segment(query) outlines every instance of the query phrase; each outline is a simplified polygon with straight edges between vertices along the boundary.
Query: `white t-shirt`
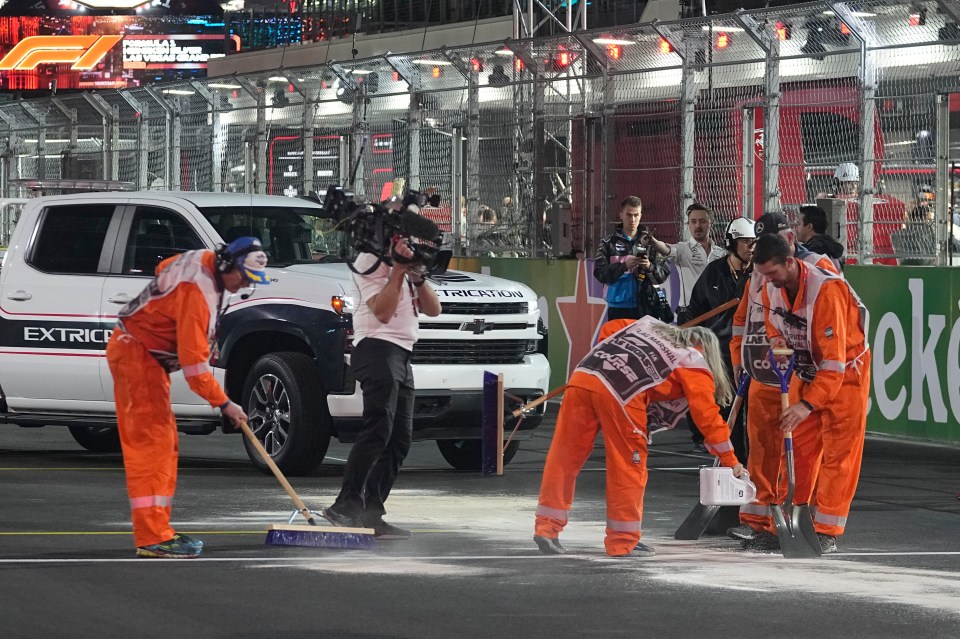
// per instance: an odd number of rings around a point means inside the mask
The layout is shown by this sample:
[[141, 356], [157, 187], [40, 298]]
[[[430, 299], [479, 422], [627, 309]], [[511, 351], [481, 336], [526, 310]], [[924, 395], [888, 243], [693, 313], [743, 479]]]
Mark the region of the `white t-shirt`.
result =
[[[394, 316], [385, 324], [380, 322], [368, 306], [368, 301], [383, 290], [388, 282], [391, 267], [382, 262], [377, 269], [367, 275], [352, 274], [360, 295], [353, 318], [354, 340], [355, 345], [368, 336], [393, 343], [411, 352], [418, 337], [418, 298], [417, 291], [407, 277], [401, 288], [401, 294]], [[376, 256], [362, 252], [355, 261], [354, 266], [358, 271], [363, 272], [370, 268], [376, 261]]]
[[678, 268], [681, 282], [681, 292], [679, 306], [684, 307], [688, 305], [691, 294], [695, 284], [709, 262], [726, 257], [727, 251], [712, 241], [709, 255], [695, 239], [691, 238], [685, 242], [668, 245], [670, 251], [667, 256], [667, 260], [674, 262]]

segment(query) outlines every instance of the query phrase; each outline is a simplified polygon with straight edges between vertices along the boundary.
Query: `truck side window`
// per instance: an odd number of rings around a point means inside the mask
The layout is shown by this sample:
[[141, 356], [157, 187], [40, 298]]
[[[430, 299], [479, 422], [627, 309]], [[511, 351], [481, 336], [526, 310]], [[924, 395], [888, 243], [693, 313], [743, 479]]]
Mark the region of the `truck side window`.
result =
[[123, 267], [123, 274], [153, 276], [157, 264], [168, 257], [191, 250], [204, 248], [202, 241], [191, 226], [179, 215], [169, 210], [156, 207], [139, 206], [136, 211], [126, 245]]
[[75, 204], [48, 208], [44, 213], [39, 232], [28, 261], [34, 267], [44, 272], [70, 274], [97, 274], [107, 231], [115, 210], [114, 205], [102, 204]]

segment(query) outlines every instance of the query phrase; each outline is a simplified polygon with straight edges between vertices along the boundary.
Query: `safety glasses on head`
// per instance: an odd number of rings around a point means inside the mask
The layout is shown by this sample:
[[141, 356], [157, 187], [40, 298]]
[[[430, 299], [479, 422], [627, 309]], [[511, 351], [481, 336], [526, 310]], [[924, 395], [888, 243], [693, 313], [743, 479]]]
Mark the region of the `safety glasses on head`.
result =
[[218, 260], [220, 271], [226, 273], [238, 270], [248, 282], [256, 284], [269, 285], [270, 281], [265, 270], [267, 262], [267, 256], [258, 237], [246, 236], [234, 240], [218, 252]]
[[255, 251], [247, 254], [243, 260], [241, 267], [241, 271], [244, 276], [249, 282], [262, 285], [270, 285], [270, 280], [265, 270], [267, 263], [267, 256], [265, 252], [261, 251]]

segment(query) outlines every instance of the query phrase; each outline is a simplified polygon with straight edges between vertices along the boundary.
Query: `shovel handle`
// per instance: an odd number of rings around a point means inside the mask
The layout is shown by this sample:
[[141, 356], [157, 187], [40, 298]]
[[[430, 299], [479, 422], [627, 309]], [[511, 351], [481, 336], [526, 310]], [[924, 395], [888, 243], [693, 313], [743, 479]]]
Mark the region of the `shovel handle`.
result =
[[313, 515], [296, 493], [291, 484], [290, 484], [249, 426], [246, 420], [240, 422], [240, 428], [285, 490], [295, 504], [298, 510], [311, 524], [315, 523]]

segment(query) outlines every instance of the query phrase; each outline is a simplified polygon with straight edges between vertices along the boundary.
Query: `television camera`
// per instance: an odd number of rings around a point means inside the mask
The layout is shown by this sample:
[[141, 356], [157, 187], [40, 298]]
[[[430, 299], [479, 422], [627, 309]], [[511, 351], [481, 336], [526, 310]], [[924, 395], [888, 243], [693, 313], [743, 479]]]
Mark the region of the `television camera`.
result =
[[[382, 261], [388, 264], [418, 264], [422, 266], [426, 277], [442, 275], [447, 269], [453, 251], [438, 248], [442, 241], [442, 234], [433, 221], [419, 214], [421, 207], [439, 205], [440, 199], [439, 194], [429, 194], [410, 190], [402, 197], [393, 197], [380, 204], [356, 201], [354, 194], [337, 185], [330, 185], [323, 200], [324, 217], [334, 220], [341, 229], [345, 237], [340, 254], [353, 272], [363, 275], [369, 274], [379, 267]], [[357, 271], [353, 263], [359, 253], [369, 253], [377, 257], [376, 262], [364, 272]], [[413, 253], [413, 258], [409, 259], [397, 255], [393, 250], [395, 240], [406, 242]]]

